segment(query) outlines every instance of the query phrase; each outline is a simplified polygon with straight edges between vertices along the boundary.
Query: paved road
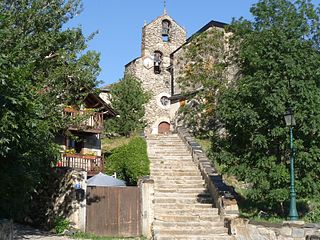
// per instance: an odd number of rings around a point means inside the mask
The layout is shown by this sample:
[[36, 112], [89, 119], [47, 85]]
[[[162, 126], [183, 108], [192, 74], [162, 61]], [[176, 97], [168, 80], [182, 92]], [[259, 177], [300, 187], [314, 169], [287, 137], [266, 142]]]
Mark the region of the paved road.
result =
[[62, 236], [58, 236], [53, 234], [52, 233], [43, 231], [26, 226], [18, 224], [14, 224], [14, 239], [17, 240], [62, 240], [70, 240], [71, 238], [66, 237]]

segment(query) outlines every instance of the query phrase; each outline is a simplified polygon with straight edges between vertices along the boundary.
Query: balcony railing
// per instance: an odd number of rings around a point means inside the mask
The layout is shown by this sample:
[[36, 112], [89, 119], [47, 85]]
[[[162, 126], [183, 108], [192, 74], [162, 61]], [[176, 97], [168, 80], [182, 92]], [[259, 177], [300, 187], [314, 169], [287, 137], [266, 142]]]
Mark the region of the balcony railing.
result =
[[91, 156], [78, 154], [74, 154], [64, 153], [61, 158], [61, 162], [58, 163], [58, 167], [68, 167], [76, 169], [81, 169], [86, 171], [89, 177], [90, 176], [94, 175], [100, 172], [104, 172], [104, 164], [103, 157], [99, 156]]
[[72, 108], [64, 108], [64, 114], [69, 116], [73, 118], [74, 119], [78, 118], [79, 119], [79, 123], [69, 126], [69, 129], [74, 130], [82, 130], [88, 132], [98, 132], [96, 133], [102, 132], [104, 127], [103, 120], [103, 113], [93, 112], [91, 112], [87, 110], [76, 110]]

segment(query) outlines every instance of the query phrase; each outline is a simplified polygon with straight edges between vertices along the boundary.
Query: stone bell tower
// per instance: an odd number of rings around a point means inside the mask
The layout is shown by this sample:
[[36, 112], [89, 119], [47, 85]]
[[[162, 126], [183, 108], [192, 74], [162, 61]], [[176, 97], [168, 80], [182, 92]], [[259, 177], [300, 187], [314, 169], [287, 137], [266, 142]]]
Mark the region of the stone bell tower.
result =
[[142, 30], [142, 38], [141, 57], [135, 59], [125, 66], [125, 74], [131, 74], [140, 80], [144, 89], [151, 94], [151, 99], [146, 105], [145, 112], [145, 119], [147, 123], [146, 133], [150, 134], [166, 133], [173, 129], [170, 124], [175, 110], [171, 106], [169, 98], [171, 95], [170, 89], [171, 89], [170, 58], [171, 53], [185, 43], [186, 39], [186, 31], [180, 26], [167, 14], [165, 9], [163, 15], [157, 18], [148, 24], [145, 24]]

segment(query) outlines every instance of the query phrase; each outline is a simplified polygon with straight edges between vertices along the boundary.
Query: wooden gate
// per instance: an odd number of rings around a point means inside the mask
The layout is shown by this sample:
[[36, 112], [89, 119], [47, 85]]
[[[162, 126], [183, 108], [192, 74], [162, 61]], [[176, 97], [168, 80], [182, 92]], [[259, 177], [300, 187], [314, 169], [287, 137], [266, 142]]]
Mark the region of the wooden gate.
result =
[[86, 228], [86, 232], [88, 232], [103, 236], [119, 236], [128, 237], [141, 236], [141, 226], [140, 189], [137, 187], [87, 187]]
[[158, 133], [161, 134], [166, 134], [170, 132], [170, 124], [166, 122], [161, 122], [158, 127]]

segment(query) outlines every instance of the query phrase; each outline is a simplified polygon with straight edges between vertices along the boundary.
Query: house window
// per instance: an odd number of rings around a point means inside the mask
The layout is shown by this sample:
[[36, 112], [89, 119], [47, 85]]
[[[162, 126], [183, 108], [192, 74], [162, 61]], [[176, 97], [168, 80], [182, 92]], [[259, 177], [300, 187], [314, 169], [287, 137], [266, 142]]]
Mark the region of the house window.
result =
[[169, 20], [163, 20], [162, 23], [162, 38], [164, 42], [168, 42], [169, 40], [170, 26], [171, 24]]
[[84, 145], [83, 139], [78, 139], [77, 141], [73, 139], [69, 138], [66, 138], [66, 149], [74, 149], [76, 153], [81, 153], [82, 149], [83, 149]]
[[162, 57], [162, 53], [159, 51], [155, 51], [154, 54], [154, 73], [156, 74], [160, 74], [161, 72], [161, 67]]

